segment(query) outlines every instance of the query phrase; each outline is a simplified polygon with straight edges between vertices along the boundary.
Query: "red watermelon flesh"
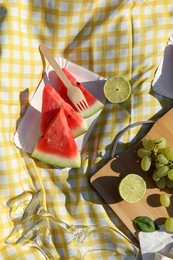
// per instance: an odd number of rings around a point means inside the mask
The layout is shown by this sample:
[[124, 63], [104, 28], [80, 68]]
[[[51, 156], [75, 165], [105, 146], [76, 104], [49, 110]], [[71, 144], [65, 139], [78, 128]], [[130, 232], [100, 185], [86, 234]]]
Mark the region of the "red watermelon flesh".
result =
[[34, 151], [33, 149], [32, 157], [33, 157], [50, 164], [56, 166], [62, 167], [66, 167], [79, 168], [81, 164], [81, 158], [77, 148], [76, 142], [75, 142], [68, 124], [63, 108], [60, 108], [59, 111], [55, 117], [49, 125], [43, 136], [41, 137], [35, 146]]
[[43, 91], [42, 102], [42, 111], [41, 126], [41, 130], [42, 134], [44, 134], [51, 121], [53, 120], [60, 108], [63, 108], [69, 126], [72, 132], [73, 137], [76, 137], [84, 133], [88, 130], [88, 124], [81, 116], [81, 115], [74, 110], [71, 105], [65, 102], [58, 93], [50, 84], [46, 84]]
[[[70, 81], [72, 85], [76, 86], [81, 89], [88, 103], [89, 107], [89, 108], [83, 111], [79, 113], [85, 118], [89, 117], [94, 114], [98, 111], [103, 108], [104, 105], [94, 96], [80, 83], [73, 77], [67, 69], [64, 68], [62, 69]], [[66, 87], [60, 79], [59, 78], [58, 88], [58, 92], [64, 100], [72, 106], [75, 111], [77, 111], [77, 109], [72, 103], [68, 97], [67, 94], [67, 89]]]

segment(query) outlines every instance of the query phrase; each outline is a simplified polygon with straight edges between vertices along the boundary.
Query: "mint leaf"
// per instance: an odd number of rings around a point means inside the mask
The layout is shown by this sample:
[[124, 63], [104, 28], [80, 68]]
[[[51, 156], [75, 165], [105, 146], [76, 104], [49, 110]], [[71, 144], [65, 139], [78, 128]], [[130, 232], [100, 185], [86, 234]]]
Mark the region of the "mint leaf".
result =
[[149, 232], [153, 232], [160, 229], [159, 228], [158, 226], [153, 220], [146, 216], [138, 216], [140, 217], [136, 217], [133, 221], [134, 226], [140, 230], [140, 231]]

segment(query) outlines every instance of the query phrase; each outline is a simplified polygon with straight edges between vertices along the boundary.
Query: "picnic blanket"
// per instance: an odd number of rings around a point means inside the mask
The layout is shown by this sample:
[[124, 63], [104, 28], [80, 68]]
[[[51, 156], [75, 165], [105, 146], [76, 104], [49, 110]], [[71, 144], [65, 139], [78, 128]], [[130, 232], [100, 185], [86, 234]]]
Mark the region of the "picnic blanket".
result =
[[[169, 38], [173, 31], [173, 5], [170, 0], [85, 0], [72, 1], [68, 0], [23, 0], [19, 1], [11, 0], [0, 0], [0, 7], [0, 227], [0, 259], [78, 259], [73, 249], [75, 246], [68, 243], [66, 230], [57, 224], [56, 219], [63, 221], [69, 225], [104, 225], [115, 228], [123, 232], [130, 240], [134, 239], [124, 224], [101, 198], [91, 186], [89, 181], [92, 175], [106, 163], [110, 157], [114, 139], [119, 132], [131, 123], [158, 117], [168, 111], [172, 104], [172, 100], [159, 95], [154, 92], [151, 85], [155, 72], [163, 55], [164, 50]], [[105, 78], [116, 76], [123, 76], [130, 81], [132, 88], [132, 95], [126, 102], [119, 104], [106, 103], [90, 135], [86, 145], [81, 154], [82, 160], [82, 165], [80, 169], [64, 169], [60, 172], [54, 167], [32, 158], [30, 154], [17, 148], [13, 138], [17, 128], [21, 121], [48, 65], [42, 58], [38, 48], [40, 44], [45, 44], [51, 49], [54, 56], [62, 57]], [[147, 129], [138, 127], [129, 131], [122, 139], [118, 149], [119, 153], [140, 139]], [[29, 217], [23, 214], [33, 198], [37, 198], [28, 210]], [[36, 225], [29, 234], [22, 237], [30, 227]], [[109, 259], [102, 254], [99, 259]], [[124, 239], [124, 244], [128, 247], [128, 243]], [[37, 240], [37, 244], [32, 242]]]

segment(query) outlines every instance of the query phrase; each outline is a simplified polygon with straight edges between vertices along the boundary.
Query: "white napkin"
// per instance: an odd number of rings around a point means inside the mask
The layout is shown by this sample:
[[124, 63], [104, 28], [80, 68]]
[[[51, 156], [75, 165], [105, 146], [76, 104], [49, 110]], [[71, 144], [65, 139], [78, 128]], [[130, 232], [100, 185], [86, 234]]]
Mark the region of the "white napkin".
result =
[[152, 84], [152, 86], [155, 92], [160, 95], [173, 99], [173, 84], [172, 86], [173, 78], [173, 72], [172, 74], [173, 68], [173, 61], [172, 57], [173, 45], [173, 34], [171, 35], [170, 36], [167, 45], [165, 48], [162, 59], [161, 60], [158, 68], [155, 74]]
[[[164, 226], [159, 226], [159, 230], [154, 232], [140, 232], [139, 235], [139, 239], [142, 257], [143, 260], [154, 260], [155, 254], [157, 252], [170, 257], [169, 253], [171, 249], [172, 247], [173, 249], [173, 233], [169, 233], [165, 231]], [[171, 258], [173, 259], [173, 255]]]

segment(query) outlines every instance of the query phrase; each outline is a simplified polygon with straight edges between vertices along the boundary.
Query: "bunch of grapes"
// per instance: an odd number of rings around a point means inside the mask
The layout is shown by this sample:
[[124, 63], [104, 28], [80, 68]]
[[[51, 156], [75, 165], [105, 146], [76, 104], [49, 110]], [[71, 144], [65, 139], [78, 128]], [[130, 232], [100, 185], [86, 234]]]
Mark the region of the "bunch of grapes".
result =
[[141, 159], [141, 167], [143, 171], [148, 171], [152, 166], [153, 172], [153, 180], [155, 181], [158, 188], [165, 188], [166, 186], [170, 188], [173, 188], [173, 147], [166, 147], [167, 142], [165, 138], [164, 137], [160, 137], [156, 139], [152, 140], [146, 137], [142, 140], [143, 147], [139, 149], [138, 149], [137, 153], [138, 155]]

